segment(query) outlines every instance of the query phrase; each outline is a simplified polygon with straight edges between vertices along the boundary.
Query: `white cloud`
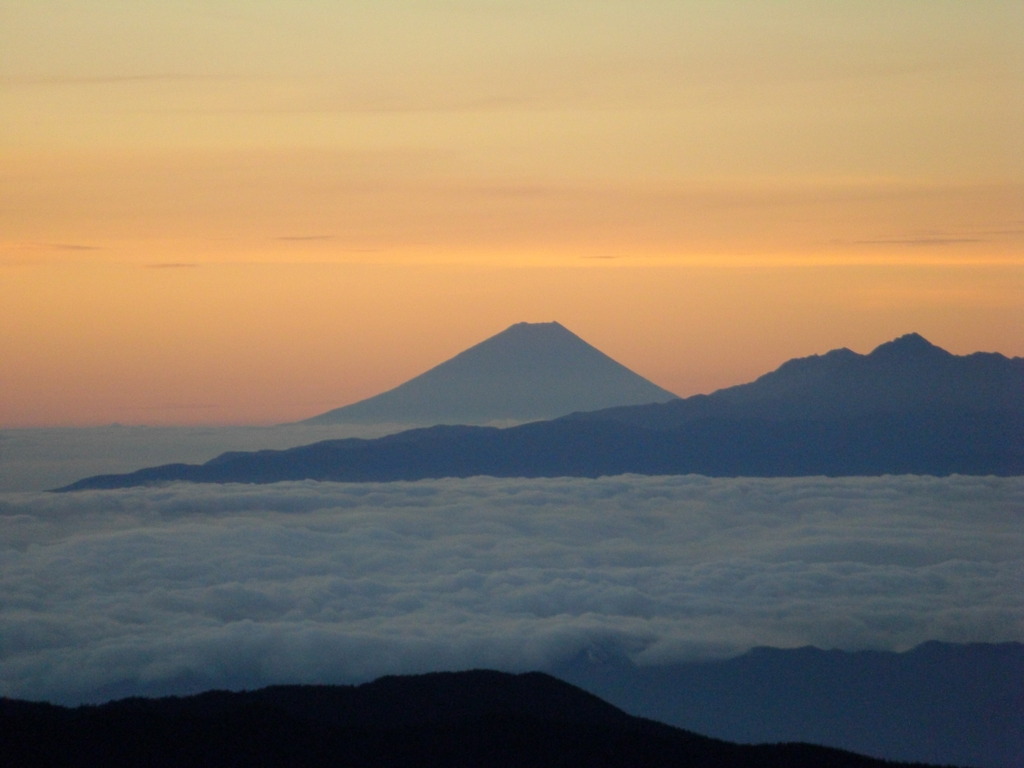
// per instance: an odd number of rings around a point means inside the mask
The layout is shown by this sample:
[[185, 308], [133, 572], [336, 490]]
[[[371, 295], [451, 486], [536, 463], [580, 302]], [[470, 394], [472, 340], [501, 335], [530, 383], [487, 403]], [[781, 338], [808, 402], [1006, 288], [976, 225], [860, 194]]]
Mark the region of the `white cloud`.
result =
[[171, 486], [58, 495], [33, 493], [0, 494], [0, 695], [71, 702], [134, 693], [181, 692], [211, 687], [250, 687], [276, 682], [350, 682], [388, 673], [483, 666], [517, 669], [544, 667], [596, 643], [618, 645], [638, 663], [668, 662], [762, 645], [902, 649], [930, 639], [957, 641], [1024, 641], [1024, 478], [964, 478], [716, 479], [689, 476], [529, 480], [477, 479], [380, 484], [286, 483], [267, 486]]

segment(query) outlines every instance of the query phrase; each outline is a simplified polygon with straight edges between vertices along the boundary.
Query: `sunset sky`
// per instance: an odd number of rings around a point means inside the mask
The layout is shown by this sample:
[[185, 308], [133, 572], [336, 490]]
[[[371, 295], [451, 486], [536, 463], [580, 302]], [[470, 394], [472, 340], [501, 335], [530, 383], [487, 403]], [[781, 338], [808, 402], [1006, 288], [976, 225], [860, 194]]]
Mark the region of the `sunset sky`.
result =
[[1017, 0], [830, 0], [726, 1], [272, 0], [5, 0], [0, 18], [0, 427], [267, 423], [300, 419], [378, 393], [519, 321], [556, 321], [652, 381], [683, 396], [751, 380], [788, 359], [846, 346], [861, 353], [911, 330], [959, 355], [980, 349], [1024, 356], [1024, 4]]

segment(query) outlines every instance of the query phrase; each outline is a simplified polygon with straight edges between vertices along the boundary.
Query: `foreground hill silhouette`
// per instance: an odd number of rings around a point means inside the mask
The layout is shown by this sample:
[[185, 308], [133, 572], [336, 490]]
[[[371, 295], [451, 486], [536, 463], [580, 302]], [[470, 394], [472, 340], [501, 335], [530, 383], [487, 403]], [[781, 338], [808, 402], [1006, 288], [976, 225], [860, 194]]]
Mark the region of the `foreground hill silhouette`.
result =
[[602, 353], [558, 323], [521, 323], [514, 325], [399, 386], [374, 397], [324, 413], [300, 423], [317, 425], [343, 423], [389, 423], [413, 425], [466, 424], [547, 419], [573, 412], [666, 401], [676, 397]]
[[691, 768], [819, 768], [874, 768], [894, 764], [837, 750], [803, 744], [735, 745], [628, 715], [592, 695], [545, 674], [477, 671], [385, 678], [360, 686], [281, 686], [243, 693], [211, 692], [185, 698], [133, 699], [72, 709], [0, 698], [0, 751], [7, 765], [77, 767], [123, 765], [170, 766], [303, 766], [446, 767], [599, 766], [687, 766]]
[[171, 464], [120, 475], [102, 475], [78, 481], [60, 490], [115, 488], [171, 481], [260, 483], [307, 479], [358, 482], [486, 475], [510, 477], [578, 476], [585, 477], [620, 474], [701, 474], [709, 476], [770, 476], [920, 474], [1024, 475], [1024, 358], [1008, 358], [996, 352], [954, 356], [913, 333], [882, 345], [866, 356], [845, 349], [791, 361], [753, 382], [703, 395], [661, 403], [584, 412], [504, 429], [464, 426], [441, 426], [407, 431], [372, 440], [354, 439], [331, 440], [285, 450], [226, 453], [202, 465]]

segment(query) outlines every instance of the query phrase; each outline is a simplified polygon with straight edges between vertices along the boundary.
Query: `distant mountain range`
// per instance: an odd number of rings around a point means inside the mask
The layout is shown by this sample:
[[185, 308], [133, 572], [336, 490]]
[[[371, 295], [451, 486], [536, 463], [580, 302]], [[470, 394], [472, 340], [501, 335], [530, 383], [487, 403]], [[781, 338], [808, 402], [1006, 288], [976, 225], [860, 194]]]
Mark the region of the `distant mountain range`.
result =
[[905, 652], [823, 650], [812, 647], [785, 649], [761, 647], [734, 658], [637, 667], [615, 646], [597, 646], [550, 670], [554, 675], [592, 693], [630, 713], [737, 743], [811, 742], [893, 760], [975, 766], [979, 768], [1024, 768], [1024, 643], [957, 644], [929, 642]]
[[132, 699], [74, 709], [0, 698], [0, 752], [8, 765], [97, 767], [114, 765], [179, 766], [319, 766], [428, 767], [619, 766], [631, 768], [686, 766], [693, 768], [819, 768], [881, 768], [894, 764], [825, 747], [803, 744], [735, 745], [632, 716], [587, 693], [543, 673], [510, 674], [484, 671], [383, 678], [361, 686], [280, 686], [249, 692], [212, 692], [184, 698]]
[[115, 488], [171, 481], [260, 483], [306, 479], [358, 482], [486, 475], [509, 477], [575, 476], [590, 477], [628, 473], [733, 476], [1024, 474], [1024, 358], [1008, 358], [996, 352], [954, 356], [913, 333], [882, 345], [866, 356], [845, 349], [791, 361], [754, 382], [684, 399], [576, 413], [504, 429], [467, 426], [440, 426], [411, 430], [372, 440], [354, 439], [330, 440], [285, 450], [226, 453], [202, 465], [170, 464], [129, 473], [86, 478], [59, 490]]
[[709, 418], [823, 421], [868, 417], [875, 414], [984, 413], [1024, 413], [1024, 358], [1008, 358], [998, 353], [978, 352], [963, 356], [954, 355], [933, 344], [914, 332], [882, 344], [865, 356], [844, 348], [819, 355], [794, 359], [749, 383], [675, 401], [657, 408], [609, 409], [582, 417], [617, 420], [658, 429], [667, 429]]
[[659, 387], [609, 357], [556, 322], [538, 323], [520, 322], [397, 387], [376, 396], [328, 412], [299, 423], [319, 425], [342, 423], [390, 423], [407, 425], [482, 424], [549, 419], [575, 411], [595, 410], [614, 406], [664, 402], [677, 396]]

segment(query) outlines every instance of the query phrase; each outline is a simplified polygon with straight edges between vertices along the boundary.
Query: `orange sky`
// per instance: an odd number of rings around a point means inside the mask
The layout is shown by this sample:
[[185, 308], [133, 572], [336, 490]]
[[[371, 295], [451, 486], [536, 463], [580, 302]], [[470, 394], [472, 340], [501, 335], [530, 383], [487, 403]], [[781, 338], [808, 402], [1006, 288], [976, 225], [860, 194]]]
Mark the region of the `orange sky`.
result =
[[983, 349], [1024, 356], [1024, 5], [1016, 0], [710, 2], [683, 0], [572, 3], [387, 0], [348, 3], [269, 0], [191, 2], [24, 0], [0, 9], [0, 302], [0, 426], [278, 422], [306, 417], [391, 387], [515, 322], [556, 320], [651, 380], [684, 396], [746, 381], [793, 357], [845, 346], [861, 352], [911, 330], [958, 354]]

